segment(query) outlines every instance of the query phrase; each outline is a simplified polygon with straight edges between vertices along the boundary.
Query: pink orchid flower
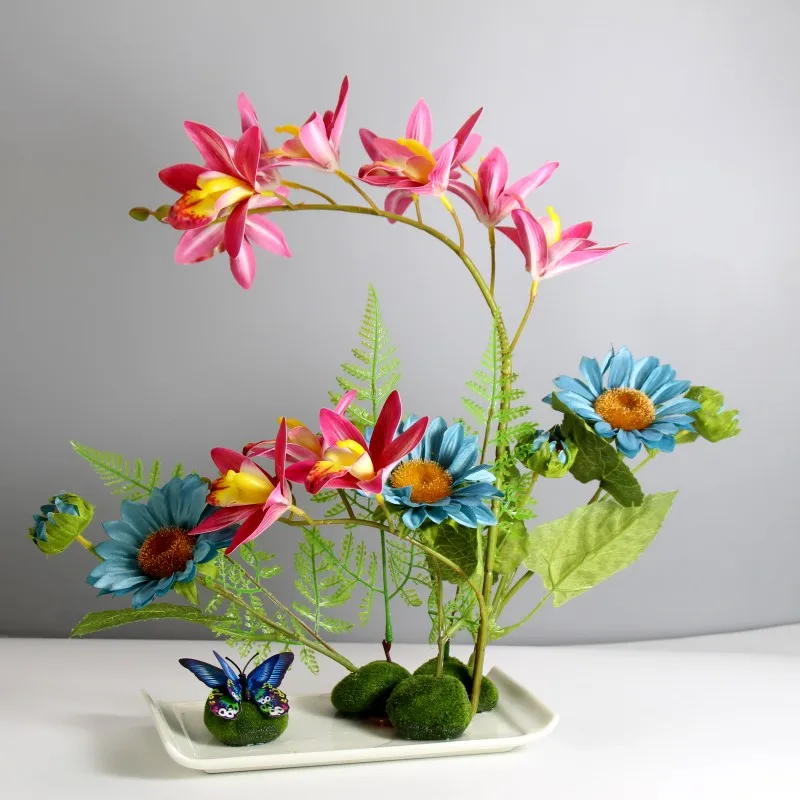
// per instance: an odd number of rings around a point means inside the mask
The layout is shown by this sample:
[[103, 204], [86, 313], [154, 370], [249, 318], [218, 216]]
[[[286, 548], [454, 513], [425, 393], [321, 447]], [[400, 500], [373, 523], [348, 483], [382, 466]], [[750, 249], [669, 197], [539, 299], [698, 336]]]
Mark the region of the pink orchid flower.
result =
[[394, 189], [386, 197], [385, 210], [402, 215], [416, 195], [443, 196], [451, 179], [459, 175], [453, 171], [475, 154], [481, 140], [479, 135], [471, 133], [482, 112], [482, 108], [473, 113], [456, 133], [454, 137], [444, 145], [430, 152], [433, 133], [432, 117], [428, 106], [422, 98], [416, 104], [409, 117], [404, 138], [395, 140], [379, 137], [368, 129], [361, 129], [359, 133], [365, 149], [372, 162], [361, 167], [358, 176], [364, 183]]
[[[322, 436], [315, 433], [300, 421], [292, 418], [284, 418], [288, 426], [286, 457], [287, 463], [295, 463], [303, 461], [317, 461], [322, 459], [324, 445]], [[247, 444], [243, 450], [245, 455], [251, 458], [261, 457], [268, 458], [274, 458], [276, 443], [274, 439]], [[342, 396], [334, 409], [335, 414], [343, 414], [357, 396], [357, 390], [351, 390]]]
[[249, 458], [236, 451], [225, 448], [213, 448], [211, 456], [222, 477], [213, 482], [207, 500], [210, 505], [221, 507], [213, 513], [189, 533], [195, 535], [216, 531], [236, 523], [241, 523], [226, 553], [230, 554], [243, 544], [255, 539], [292, 507], [292, 495], [286, 476], [286, 462], [287, 426], [285, 420], [281, 423], [275, 442], [275, 477], [271, 476]]
[[275, 177], [270, 164], [262, 158], [263, 136], [246, 98], [240, 103], [245, 131], [237, 142], [226, 140], [210, 128], [195, 122], [185, 122], [185, 129], [204, 159], [205, 165], [180, 164], [165, 168], [158, 174], [164, 184], [182, 194], [165, 219], [173, 228], [186, 231], [176, 248], [175, 259], [178, 263], [194, 263], [207, 259], [224, 249], [229, 253], [231, 270], [238, 283], [246, 289], [251, 286], [255, 272], [255, 258], [250, 241], [269, 251], [285, 257], [290, 257], [290, 251], [279, 226], [260, 215], [248, 215], [249, 210], [281, 204], [289, 189], [274, 186]]
[[402, 416], [402, 406], [398, 391], [393, 391], [387, 398], [379, 415], [369, 443], [358, 429], [340, 412], [325, 408], [320, 411], [319, 423], [322, 434], [321, 455], [289, 465], [286, 470], [288, 480], [303, 481], [310, 494], [316, 494], [324, 488], [335, 489], [357, 489], [369, 494], [381, 494], [386, 477], [395, 465], [417, 445], [424, 435], [428, 421], [427, 417], [421, 418], [401, 435], [395, 436]]
[[508, 172], [508, 163], [503, 151], [495, 146], [482, 161], [474, 177], [474, 188], [463, 182], [456, 180], [450, 180], [449, 190], [468, 203], [481, 223], [488, 227], [495, 227], [516, 208], [524, 208], [527, 195], [534, 189], [542, 185], [548, 180], [559, 165], [558, 162], [547, 162], [535, 171], [506, 187]]
[[347, 98], [349, 83], [346, 75], [341, 85], [338, 101], [334, 111], [327, 110], [322, 117], [316, 110], [302, 127], [287, 125], [276, 128], [276, 133], [290, 133], [292, 137], [278, 148], [269, 152], [269, 156], [275, 159], [276, 166], [307, 166], [330, 172], [339, 171], [340, 151], [340, 141], [346, 118]]
[[592, 222], [582, 222], [562, 230], [560, 220], [552, 207], [548, 207], [548, 217], [535, 218], [528, 210], [518, 208], [510, 213], [515, 227], [500, 226], [497, 228], [516, 244], [525, 257], [525, 267], [535, 280], [550, 278], [603, 257], [623, 244], [607, 247], [596, 247], [596, 243], [589, 239], [592, 229]]

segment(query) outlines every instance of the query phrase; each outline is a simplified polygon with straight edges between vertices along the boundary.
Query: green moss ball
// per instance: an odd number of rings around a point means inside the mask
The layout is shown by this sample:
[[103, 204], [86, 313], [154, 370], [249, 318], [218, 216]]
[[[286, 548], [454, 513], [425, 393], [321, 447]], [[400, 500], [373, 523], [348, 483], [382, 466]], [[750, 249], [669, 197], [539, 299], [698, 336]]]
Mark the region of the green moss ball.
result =
[[[470, 667], [455, 657], [449, 657], [444, 660], [443, 674], [450, 675], [460, 680], [469, 695], [471, 692], [473, 671]], [[495, 708], [499, 699], [499, 693], [497, 687], [491, 680], [484, 676], [482, 680], [479, 700], [478, 713], [489, 711]], [[437, 659], [433, 658], [422, 665], [413, 673], [416, 675], [434, 675], [436, 670]]]
[[394, 688], [402, 681], [410, 676], [409, 671], [400, 665], [384, 661], [376, 661], [367, 664], [354, 673], [349, 674], [334, 687], [331, 694], [331, 702], [336, 709], [343, 713], [366, 717], [386, 717], [386, 703]]
[[443, 675], [438, 678], [432, 675], [414, 675], [398, 684], [387, 703], [387, 715], [401, 738], [411, 740], [445, 740], [459, 737], [467, 728], [472, 718], [471, 707], [468, 695], [461, 681], [451, 675]]
[[276, 717], [271, 717], [260, 711], [257, 705], [249, 701], [243, 701], [238, 715], [232, 720], [223, 719], [214, 714], [206, 702], [204, 713], [204, 723], [215, 739], [229, 746], [241, 746], [271, 742], [279, 737], [287, 729], [289, 713]]

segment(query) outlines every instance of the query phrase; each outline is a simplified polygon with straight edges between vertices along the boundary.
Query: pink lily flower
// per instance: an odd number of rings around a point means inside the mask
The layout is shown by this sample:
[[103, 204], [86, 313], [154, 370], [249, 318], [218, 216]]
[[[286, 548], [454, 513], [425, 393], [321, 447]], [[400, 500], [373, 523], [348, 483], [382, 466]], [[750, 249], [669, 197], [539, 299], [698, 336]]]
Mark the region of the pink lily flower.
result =
[[208, 504], [220, 507], [189, 533], [195, 535], [216, 531], [235, 523], [241, 523], [230, 545], [225, 552], [227, 556], [243, 544], [255, 539], [292, 507], [292, 495], [286, 476], [286, 459], [287, 427], [284, 419], [279, 429], [275, 446], [275, 477], [271, 476], [250, 459], [236, 451], [225, 448], [213, 448], [211, 456], [222, 477], [213, 482], [207, 500]]
[[532, 190], [542, 185], [548, 180], [559, 165], [558, 162], [547, 162], [532, 173], [507, 186], [508, 172], [508, 165], [506, 157], [500, 148], [494, 147], [481, 162], [474, 179], [474, 188], [463, 182], [456, 180], [450, 180], [449, 190], [468, 203], [481, 223], [488, 227], [495, 227], [515, 209], [525, 207], [525, 199]]
[[[242, 134], [246, 133], [251, 127], [258, 127], [261, 131], [260, 159], [257, 169], [257, 180], [261, 189], [276, 187], [280, 185], [280, 175], [274, 160], [269, 155], [269, 147], [265, 136], [260, 126], [255, 110], [246, 94], [242, 91], [238, 98], [238, 108], [240, 116]], [[236, 141], [223, 136], [232, 153], [231, 146], [235, 151]]]
[[455, 170], [475, 153], [481, 141], [480, 136], [471, 132], [482, 112], [482, 107], [470, 116], [449, 142], [431, 152], [433, 129], [429, 106], [421, 99], [416, 104], [409, 117], [404, 138], [395, 140], [379, 137], [368, 129], [361, 129], [359, 133], [365, 149], [372, 162], [361, 167], [357, 176], [365, 183], [394, 189], [385, 199], [385, 209], [393, 213], [402, 214], [413, 200], [414, 195], [425, 195], [442, 196], [447, 189], [450, 180], [458, 176]]
[[[286, 456], [287, 463], [295, 463], [303, 461], [317, 461], [322, 459], [324, 445], [322, 436], [315, 433], [297, 419], [285, 418], [288, 428]], [[245, 455], [251, 458], [261, 457], [268, 458], [274, 458], [276, 443], [274, 439], [247, 444], [243, 450]], [[357, 396], [357, 390], [351, 390], [343, 395], [335, 407], [334, 413], [342, 415]]]
[[289, 133], [293, 137], [286, 141], [278, 148], [269, 152], [269, 157], [274, 158], [277, 166], [307, 166], [330, 172], [339, 171], [340, 151], [340, 141], [346, 118], [347, 98], [349, 83], [346, 75], [342, 82], [337, 104], [334, 111], [327, 110], [322, 117], [316, 110], [302, 127], [287, 125], [276, 128], [277, 133]]
[[241, 102], [244, 132], [241, 138], [233, 144], [208, 127], [195, 122], [185, 122], [185, 129], [204, 159], [205, 165], [180, 164], [165, 168], [158, 175], [166, 185], [182, 194], [165, 219], [173, 228], [186, 231], [179, 242], [175, 255], [176, 263], [195, 263], [206, 259], [223, 249], [229, 253], [231, 270], [238, 283], [245, 289], [251, 286], [255, 272], [255, 258], [250, 241], [254, 242], [271, 252], [289, 258], [290, 252], [282, 232], [275, 224], [259, 215], [247, 215], [250, 209], [281, 204], [288, 191], [285, 187], [265, 188], [274, 185], [275, 177], [270, 165], [262, 157], [263, 137], [248, 102]]
[[369, 443], [358, 429], [340, 412], [325, 408], [320, 411], [319, 423], [322, 434], [321, 455], [289, 465], [286, 470], [288, 480], [303, 481], [310, 494], [316, 494], [324, 488], [337, 489], [358, 489], [368, 494], [381, 494], [387, 476], [395, 465], [416, 446], [425, 434], [428, 418], [421, 418], [402, 434], [395, 436], [402, 416], [402, 406], [398, 391], [393, 391], [387, 398], [379, 415]]
[[516, 244], [525, 257], [525, 267], [535, 280], [550, 278], [603, 257], [624, 244], [607, 247], [596, 247], [596, 243], [589, 239], [592, 229], [592, 222], [588, 221], [577, 224], [562, 230], [560, 220], [552, 207], [548, 207], [548, 217], [535, 218], [528, 210], [518, 208], [510, 213], [515, 227], [500, 226], [497, 228]]

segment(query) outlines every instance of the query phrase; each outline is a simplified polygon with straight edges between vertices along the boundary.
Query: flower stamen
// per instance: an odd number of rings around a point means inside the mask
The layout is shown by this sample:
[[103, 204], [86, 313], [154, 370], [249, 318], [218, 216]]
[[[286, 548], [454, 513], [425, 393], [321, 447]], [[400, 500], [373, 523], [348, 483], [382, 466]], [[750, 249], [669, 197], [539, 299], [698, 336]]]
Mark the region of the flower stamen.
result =
[[606, 390], [594, 401], [594, 410], [613, 428], [627, 431], [647, 429], [655, 421], [656, 411], [653, 401], [643, 392], [637, 389], [625, 387]]
[[390, 479], [391, 487], [396, 488], [411, 487], [411, 501], [419, 503], [433, 503], [450, 496], [452, 484], [452, 478], [448, 472], [436, 462], [419, 459], [414, 459], [401, 463], [393, 472]]
[[156, 531], [148, 536], [142, 544], [137, 556], [137, 562], [140, 570], [149, 577], [155, 579], [167, 578], [176, 573], [184, 570], [188, 561], [192, 558], [196, 541], [186, 530], [174, 526], [170, 526]]

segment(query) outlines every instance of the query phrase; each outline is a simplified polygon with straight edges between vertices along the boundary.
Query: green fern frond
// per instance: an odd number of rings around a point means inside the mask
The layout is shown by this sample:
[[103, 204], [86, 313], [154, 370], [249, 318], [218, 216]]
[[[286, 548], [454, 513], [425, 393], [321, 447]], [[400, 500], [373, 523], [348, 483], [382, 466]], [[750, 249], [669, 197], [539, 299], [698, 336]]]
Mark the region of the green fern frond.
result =
[[121, 454], [97, 450], [74, 441], [70, 443], [76, 453], [90, 464], [112, 494], [134, 501], [147, 497], [158, 486], [161, 470], [159, 459], [155, 459], [146, 474], [142, 460], [137, 458], [132, 465]]
[[384, 324], [379, 302], [375, 288], [370, 284], [364, 316], [359, 331], [360, 346], [351, 351], [355, 361], [342, 364], [342, 375], [336, 379], [340, 392], [330, 392], [331, 400], [337, 403], [343, 393], [354, 390], [358, 392], [357, 399], [348, 409], [348, 415], [355, 424], [363, 428], [374, 425], [382, 403], [400, 380], [399, 363], [389, 333]]

